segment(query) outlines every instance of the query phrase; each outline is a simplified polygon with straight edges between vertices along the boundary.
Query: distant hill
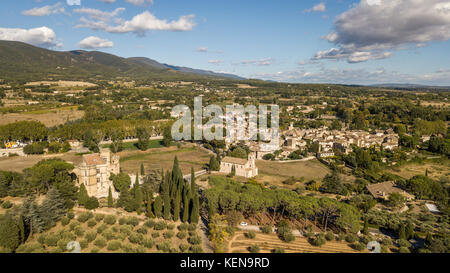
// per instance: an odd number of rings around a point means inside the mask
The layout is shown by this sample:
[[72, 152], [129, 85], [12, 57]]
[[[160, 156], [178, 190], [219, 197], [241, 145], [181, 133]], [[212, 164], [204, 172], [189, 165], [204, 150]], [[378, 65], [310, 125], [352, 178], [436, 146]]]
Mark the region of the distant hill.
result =
[[5, 79], [22, 81], [52, 79], [103, 79], [108, 80], [125, 77], [136, 80], [143, 80], [148, 79], [159, 80], [189, 80], [219, 78], [226, 79], [244, 79], [235, 75], [218, 73], [210, 71], [174, 66], [163, 64], [151, 59], [142, 57], [128, 58], [119, 57], [111, 54], [95, 51], [76, 50], [67, 52], [55, 51], [33, 46], [25, 43], [12, 41], [0, 41], [0, 78]]
[[390, 88], [398, 89], [413, 90], [433, 89], [439, 89], [446, 90], [450, 90], [450, 86], [435, 86], [416, 84], [410, 84], [392, 83], [386, 83], [382, 84], [378, 84], [370, 85], [371, 87]]

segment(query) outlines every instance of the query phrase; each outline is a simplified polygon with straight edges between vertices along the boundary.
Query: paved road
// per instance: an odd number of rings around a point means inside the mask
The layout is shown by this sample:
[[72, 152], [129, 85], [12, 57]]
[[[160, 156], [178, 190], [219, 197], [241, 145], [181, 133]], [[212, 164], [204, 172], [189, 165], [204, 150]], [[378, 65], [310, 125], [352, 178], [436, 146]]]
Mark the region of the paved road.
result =
[[[207, 170], [201, 170], [199, 171], [194, 173], [194, 174], [196, 178], [207, 173]], [[191, 176], [191, 174], [187, 174], [182, 177], [187, 181], [190, 182]]]

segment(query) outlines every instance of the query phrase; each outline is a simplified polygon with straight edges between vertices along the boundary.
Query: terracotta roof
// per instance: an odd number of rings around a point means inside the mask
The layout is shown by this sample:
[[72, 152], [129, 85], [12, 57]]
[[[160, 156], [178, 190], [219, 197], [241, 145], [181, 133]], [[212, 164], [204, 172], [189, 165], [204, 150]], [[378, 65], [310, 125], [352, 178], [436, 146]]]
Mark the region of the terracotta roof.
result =
[[368, 191], [376, 198], [385, 198], [390, 194], [395, 192], [404, 195], [414, 197], [400, 188], [398, 187], [397, 187], [396, 183], [392, 181], [389, 181], [385, 182], [376, 184], [368, 185], [367, 186]]
[[245, 165], [246, 164], [248, 160], [246, 159], [230, 157], [224, 157], [221, 161], [225, 163], [229, 163], [241, 165]]
[[86, 155], [83, 155], [83, 161], [88, 165], [100, 165], [105, 164], [105, 161], [97, 154], [90, 154]]

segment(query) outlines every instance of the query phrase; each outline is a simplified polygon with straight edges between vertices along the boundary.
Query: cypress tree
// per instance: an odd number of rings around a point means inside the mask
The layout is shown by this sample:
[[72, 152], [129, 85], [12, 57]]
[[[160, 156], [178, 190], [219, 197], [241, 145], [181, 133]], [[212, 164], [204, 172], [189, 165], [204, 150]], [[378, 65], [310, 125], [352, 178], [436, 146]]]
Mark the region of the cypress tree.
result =
[[406, 227], [406, 237], [408, 240], [413, 238], [414, 236], [414, 227], [412, 223], [410, 222], [409, 221]]
[[399, 240], [400, 239], [406, 240], [406, 233], [404, 224], [401, 224], [399, 231], [398, 238], [399, 236]]
[[114, 204], [113, 200], [111, 187], [109, 187], [107, 202], [107, 206], [111, 208], [111, 206], [112, 208]]
[[163, 218], [167, 220], [170, 220], [171, 202], [169, 194], [169, 184], [170, 176], [166, 175], [165, 179], [162, 186], [162, 193], [163, 207]]
[[144, 165], [142, 162], [140, 168], [141, 176], [144, 176], [145, 174], [145, 170]]
[[191, 182], [190, 180], [191, 186], [191, 195], [194, 196], [197, 191], [195, 180], [195, 173], [193, 168], [191, 168]]
[[79, 189], [78, 198], [78, 203], [80, 206], [84, 206], [89, 198], [87, 191], [87, 190], [84, 184], [82, 183]]
[[369, 229], [368, 220], [366, 216], [364, 220], [363, 234], [365, 234], [365, 235], [369, 234]]
[[186, 187], [185, 190], [183, 192], [183, 211], [182, 222], [184, 223], [188, 221], [189, 219], [189, 207], [190, 199], [188, 198], [187, 189]]
[[153, 208], [155, 216], [157, 217], [161, 217], [162, 215], [162, 200], [161, 196], [157, 196], [153, 204]]
[[134, 200], [136, 205], [136, 209], [138, 209], [142, 206], [143, 200], [143, 196], [142, 191], [140, 186], [139, 181], [138, 173], [136, 173], [136, 180], [133, 188], [134, 196]]
[[19, 215], [18, 220], [18, 221], [17, 225], [19, 229], [19, 233], [20, 243], [24, 243], [26, 239], [25, 236], [25, 231], [24, 220], [22, 215]]
[[194, 194], [192, 205], [191, 218], [191, 223], [198, 223], [199, 219], [199, 202], [198, 195], [199, 194], [195, 193]]
[[179, 192], [176, 194], [176, 198], [174, 204], [173, 219], [174, 221], [178, 221], [179, 220], [180, 212], [181, 199], [181, 195]]

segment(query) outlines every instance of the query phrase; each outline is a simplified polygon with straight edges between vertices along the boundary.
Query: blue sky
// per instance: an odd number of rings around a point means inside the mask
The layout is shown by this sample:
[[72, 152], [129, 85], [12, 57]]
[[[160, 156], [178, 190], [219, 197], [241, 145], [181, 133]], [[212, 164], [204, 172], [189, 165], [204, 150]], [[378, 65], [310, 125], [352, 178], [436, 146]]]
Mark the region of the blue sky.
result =
[[394, 83], [417, 83], [441, 85], [450, 85], [450, 0], [444, 0], [279, 0], [231, 0], [227, 1], [191, 0], [26, 0], [17, 1], [4, 0], [0, 15], [0, 39], [21, 41], [56, 50], [71, 50], [75, 49], [98, 50], [125, 57], [144, 56], [164, 63], [231, 73], [246, 77], [292, 82], [321, 82], [355, 84]]

